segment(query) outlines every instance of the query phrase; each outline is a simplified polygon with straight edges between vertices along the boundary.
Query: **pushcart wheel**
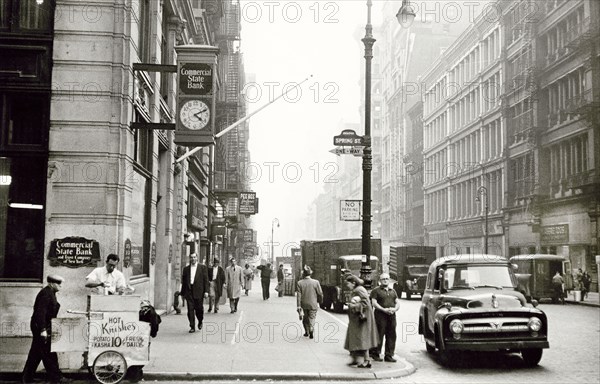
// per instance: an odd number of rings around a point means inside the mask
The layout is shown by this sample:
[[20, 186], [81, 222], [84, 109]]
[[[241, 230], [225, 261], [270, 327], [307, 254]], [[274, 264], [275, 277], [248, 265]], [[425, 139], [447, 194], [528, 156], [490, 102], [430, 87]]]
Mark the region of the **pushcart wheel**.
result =
[[93, 367], [93, 374], [97, 381], [102, 384], [115, 384], [120, 382], [124, 378], [127, 371], [127, 364], [125, 359], [119, 352], [113, 351], [105, 351], [96, 357]]

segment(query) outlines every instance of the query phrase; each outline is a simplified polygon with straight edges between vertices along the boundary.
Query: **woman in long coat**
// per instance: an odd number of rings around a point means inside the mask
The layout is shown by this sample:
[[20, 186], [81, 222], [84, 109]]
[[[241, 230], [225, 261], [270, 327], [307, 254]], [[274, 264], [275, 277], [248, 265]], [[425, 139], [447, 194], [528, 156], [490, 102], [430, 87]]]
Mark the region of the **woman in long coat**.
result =
[[243, 285], [242, 268], [236, 264], [236, 260], [232, 257], [230, 260], [230, 265], [226, 269], [225, 273], [226, 277], [227, 293], [230, 303], [231, 313], [237, 312], [237, 308]]
[[247, 296], [249, 291], [252, 289], [252, 281], [254, 277], [254, 272], [250, 267], [248, 263], [247, 265], [246, 263], [244, 271], [243, 269], [244, 283], [245, 295]]
[[361, 279], [353, 275], [349, 275], [346, 279], [347, 288], [352, 289], [352, 300], [348, 304], [348, 313], [349, 321], [344, 348], [350, 352], [352, 357], [352, 361], [349, 365], [355, 365], [360, 368], [370, 368], [371, 364], [368, 351], [378, 345], [378, 335], [371, 303], [367, 290], [362, 286], [363, 282]]

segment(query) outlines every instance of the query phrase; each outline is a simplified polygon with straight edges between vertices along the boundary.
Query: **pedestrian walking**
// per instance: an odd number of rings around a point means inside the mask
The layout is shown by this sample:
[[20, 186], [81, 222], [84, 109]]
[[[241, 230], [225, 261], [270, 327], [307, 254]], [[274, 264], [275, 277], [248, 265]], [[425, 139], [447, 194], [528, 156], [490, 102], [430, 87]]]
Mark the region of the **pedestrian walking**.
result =
[[352, 290], [352, 298], [348, 304], [348, 314], [349, 322], [345, 341], [344, 348], [349, 351], [352, 357], [352, 361], [349, 365], [355, 365], [360, 368], [371, 368], [371, 363], [369, 357], [369, 350], [378, 346], [378, 335], [374, 317], [372, 305], [367, 291], [362, 285], [364, 284], [363, 280], [351, 274], [346, 277], [346, 284], [348, 288]]
[[270, 290], [270, 283], [272, 271], [271, 265], [272, 264], [268, 263], [265, 265], [261, 265], [256, 268], [261, 271], [261, 284], [262, 290], [263, 300], [268, 300], [270, 297], [269, 288]]
[[209, 305], [208, 312], [210, 313], [214, 306], [214, 313], [218, 313], [220, 301], [223, 291], [223, 287], [225, 283], [225, 274], [224, 270], [220, 265], [220, 261], [218, 258], [214, 258], [212, 267], [208, 269], [209, 289]]
[[185, 297], [187, 308], [187, 314], [190, 328], [189, 333], [195, 333], [195, 317], [198, 321], [198, 329], [202, 330], [204, 313], [203, 302], [204, 298], [208, 298], [209, 288], [208, 272], [206, 266], [198, 263], [198, 255], [193, 252], [190, 256], [190, 263], [183, 270], [182, 275], [181, 296]]
[[583, 274], [582, 268], [579, 268], [575, 276], [576, 285], [577, 285], [576, 289], [580, 291], [584, 290], [583, 289], [583, 284], [582, 280]]
[[33, 308], [33, 312], [30, 323], [30, 327], [33, 337], [31, 345], [25, 365], [22, 374], [22, 383], [32, 383], [34, 375], [41, 361], [44, 366], [48, 380], [51, 384], [71, 382], [71, 380], [64, 377], [59, 367], [57, 355], [56, 353], [51, 352], [51, 337], [52, 333], [51, 320], [57, 316], [60, 306], [56, 298], [56, 293], [61, 289], [64, 278], [57, 275], [48, 275], [46, 279], [48, 283], [46, 287], [42, 288], [36, 297]]
[[297, 309], [302, 319], [303, 325], [305, 331], [304, 336], [308, 336], [312, 340], [314, 337], [314, 330], [316, 317], [319, 306], [323, 299], [323, 292], [319, 281], [311, 278], [312, 272], [311, 268], [308, 266], [303, 267], [303, 278], [297, 284]]
[[245, 294], [247, 297], [249, 292], [252, 288], [252, 282], [254, 278], [254, 272], [250, 266], [249, 264], [245, 264], [245, 267], [243, 271], [244, 281], [244, 286]]
[[557, 302], [560, 300], [564, 305], [564, 291], [563, 293], [564, 280], [559, 271], [556, 271], [556, 272], [552, 279], [552, 284], [554, 291], [554, 295], [553, 302]]
[[586, 271], [582, 273], [582, 277], [581, 278], [582, 284], [581, 301], [582, 301], [586, 298], [587, 298], [590, 288], [591, 282], [591, 277], [588, 273], [587, 271]]
[[243, 287], [242, 268], [236, 264], [235, 258], [231, 257], [230, 260], [230, 264], [225, 270], [227, 294], [230, 302], [231, 313], [237, 312], [239, 299], [241, 295], [242, 285]]
[[285, 277], [283, 268], [284, 268], [283, 264], [280, 264], [277, 272], [277, 276], [278, 286], [277, 284], [278, 297], [283, 297], [284, 291], [284, 277]]
[[[395, 290], [389, 286], [390, 276], [386, 273], [380, 274], [380, 285], [371, 291], [370, 295], [371, 301], [374, 311], [374, 316], [379, 338], [378, 339], [378, 344], [376, 348], [371, 349], [370, 354], [374, 361], [379, 361], [394, 362], [398, 361], [394, 358], [397, 335], [396, 332], [396, 313], [400, 307], [400, 301]], [[383, 360], [380, 356], [385, 336], [385, 356]]]

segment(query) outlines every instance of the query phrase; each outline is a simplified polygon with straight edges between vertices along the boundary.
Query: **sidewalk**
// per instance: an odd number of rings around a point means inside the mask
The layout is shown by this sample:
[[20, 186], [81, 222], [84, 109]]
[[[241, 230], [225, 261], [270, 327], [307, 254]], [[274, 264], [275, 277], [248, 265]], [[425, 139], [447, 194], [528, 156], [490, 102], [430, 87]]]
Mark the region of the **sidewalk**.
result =
[[372, 369], [363, 369], [346, 366], [351, 361], [348, 352], [343, 348], [346, 331], [346, 317], [340, 320], [323, 310], [318, 311], [314, 340], [303, 336], [303, 329], [296, 310], [295, 297], [289, 296], [279, 297], [272, 291], [270, 300], [264, 301], [259, 287], [255, 287], [248, 296], [241, 296], [237, 313], [231, 314], [228, 303], [220, 307], [219, 313], [205, 313], [202, 332], [188, 333], [187, 308], [182, 308], [181, 315], [163, 315], [158, 336], [152, 340], [150, 356], [151, 360], [144, 368], [144, 380], [207, 380], [211, 379], [302, 380], [361, 380], [402, 377], [413, 373], [416, 369], [399, 355], [396, 363], [372, 362]]
[[565, 303], [572, 304], [582, 305], [596, 307], [600, 307], [600, 294], [597, 292], [589, 292], [587, 298], [586, 298], [582, 301], [576, 301], [572, 290], [567, 296], [565, 299]]

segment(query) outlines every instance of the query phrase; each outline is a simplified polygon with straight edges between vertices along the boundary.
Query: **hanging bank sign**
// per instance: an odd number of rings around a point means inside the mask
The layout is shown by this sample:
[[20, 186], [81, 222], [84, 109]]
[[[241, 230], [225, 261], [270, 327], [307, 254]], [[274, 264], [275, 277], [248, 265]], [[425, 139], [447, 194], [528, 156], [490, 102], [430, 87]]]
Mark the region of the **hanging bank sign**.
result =
[[207, 146], [215, 143], [214, 137], [216, 96], [214, 92], [216, 88], [216, 78], [215, 73], [217, 62], [218, 48], [212, 46], [194, 45], [175, 46], [177, 54], [177, 82], [176, 119], [175, 144], [193, 147]]

